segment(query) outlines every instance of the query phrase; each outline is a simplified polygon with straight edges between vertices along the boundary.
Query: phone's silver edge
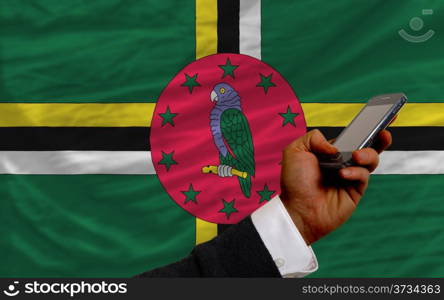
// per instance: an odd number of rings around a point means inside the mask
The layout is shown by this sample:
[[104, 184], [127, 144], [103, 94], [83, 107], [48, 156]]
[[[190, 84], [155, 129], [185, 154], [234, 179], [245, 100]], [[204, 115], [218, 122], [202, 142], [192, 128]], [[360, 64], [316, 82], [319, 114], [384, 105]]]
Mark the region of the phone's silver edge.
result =
[[[405, 102], [407, 99], [406, 95], [402, 93], [395, 93], [389, 94], [379, 95], [371, 98], [367, 103], [354, 118], [341, 132], [333, 144], [334, 145], [341, 137], [345, 132], [347, 127], [351, 126], [355, 120], [357, 120], [368, 104], [369, 105], [374, 105], [391, 104], [395, 105], [401, 102]], [[364, 148], [362, 147], [367, 144], [375, 132], [380, 129], [380, 125], [382, 124], [389, 114], [393, 113], [389, 110], [381, 119], [377, 125], [368, 135], [360, 145], [357, 150]], [[373, 104], [373, 102], [380, 97], [383, 101], [386, 96], [391, 100], [384, 103]], [[402, 107], [401, 105], [396, 112], [397, 114]], [[396, 97], [395, 99], [394, 101], [394, 97]]]

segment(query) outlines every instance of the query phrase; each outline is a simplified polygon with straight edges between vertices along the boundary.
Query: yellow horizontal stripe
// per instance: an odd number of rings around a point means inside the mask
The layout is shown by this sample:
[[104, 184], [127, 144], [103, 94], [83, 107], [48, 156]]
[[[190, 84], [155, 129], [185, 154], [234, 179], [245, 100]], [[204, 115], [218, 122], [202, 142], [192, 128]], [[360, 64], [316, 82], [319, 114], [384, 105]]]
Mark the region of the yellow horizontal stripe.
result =
[[[338, 127], [347, 126], [353, 118], [365, 104], [333, 103], [324, 104], [322, 103], [306, 103], [302, 105], [306, 121], [308, 127]], [[390, 126], [444, 126], [444, 103], [408, 103], [401, 110], [396, 121]]]
[[[155, 103], [117, 103], [113, 104], [87, 103], [1, 103], [0, 108], [0, 127], [30, 127], [34, 126], [65, 127], [128, 127], [132, 126], [141, 127], [150, 126], [155, 106]], [[312, 127], [348, 126], [348, 124], [363, 106], [363, 104], [333, 103], [324, 104], [320, 103], [302, 103], [307, 126]], [[444, 103], [412, 103], [405, 106], [392, 126], [444, 126]]]
[[96, 103], [2, 103], [0, 106], [0, 127], [28, 127], [37, 126], [60, 127], [142, 127], [151, 126], [151, 122], [155, 106], [155, 103], [108, 103], [104, 104]]
[[216, 236], [217, 234], [217, 224], [208, 222], [198, 218], [196, 218], [196, 245], [203, 243], [210, 240]]

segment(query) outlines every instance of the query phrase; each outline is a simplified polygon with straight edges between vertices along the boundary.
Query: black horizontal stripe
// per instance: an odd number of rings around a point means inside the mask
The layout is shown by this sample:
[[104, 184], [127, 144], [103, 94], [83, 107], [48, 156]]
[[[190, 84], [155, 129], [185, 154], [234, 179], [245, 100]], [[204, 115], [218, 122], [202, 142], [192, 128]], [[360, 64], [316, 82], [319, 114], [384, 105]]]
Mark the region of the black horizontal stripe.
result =
[[146, 151], [150, 150], [149, 136], [150, 132], [150, 127], [0, 127], [0, 150], [21, 151], [46, 151], [69, 150], [88, 150], [129, 151]]
[[[438, 150], [444, 150], [444, 127], [391, 127], [388, 129], [392, 134], [393, 142], [389, 150], [396, 151], [415, 151]], [[328, 140], [337, 137], [344, 128], [345, 127], [318, 127]], [[308, 128], [309, 130], [314, 128]]]
[[218, 53], [239, 53], [239, 22], [240, 0], [218, 0], [218, 22], [217, 26], [218, 46]]
[[[149, 141], [150, 127], [0, 127], [0, 150], [21, 151], [37, 151], [76, 150], [142, 151], [147, 151], [151, 150]], [[390, 150], [407, 151], [436, 150], [444, 150], [444, 127], [390, 127], [393, 137], [393, 143]], [[342, 131], [343, 127], [318, 127], [324, 134], [329, 139], [336, 137]]]

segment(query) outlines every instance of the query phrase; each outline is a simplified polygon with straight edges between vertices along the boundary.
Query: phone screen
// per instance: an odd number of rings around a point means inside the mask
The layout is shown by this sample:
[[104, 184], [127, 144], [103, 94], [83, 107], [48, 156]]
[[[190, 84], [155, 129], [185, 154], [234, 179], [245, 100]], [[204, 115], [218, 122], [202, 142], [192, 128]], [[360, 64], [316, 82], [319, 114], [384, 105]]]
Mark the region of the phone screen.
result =
[[380, 104], [378, 105], [367, 105], [360, 113], [352, 122], [341, 134], [334, 143], [334, 146], [336, 146], [340, 152], [351, 152], [357, 150], [366, 140], [369, 135], [378, 125], [386, 114], [391, 108], [394, 104]]

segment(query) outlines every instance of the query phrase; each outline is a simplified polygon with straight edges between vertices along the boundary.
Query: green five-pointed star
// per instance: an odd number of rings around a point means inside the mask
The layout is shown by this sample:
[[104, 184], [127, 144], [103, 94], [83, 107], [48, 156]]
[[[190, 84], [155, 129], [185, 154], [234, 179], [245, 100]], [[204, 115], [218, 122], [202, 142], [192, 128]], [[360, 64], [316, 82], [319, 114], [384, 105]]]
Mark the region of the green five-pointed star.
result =
[[275, 87], [276, 85], [271, 81], [272, 77], [272, 72], [269, 76], [265, 76], [262, 74], [260, 74], [261, 80], [256, 86], [259, 87], [263, 87], [264, 89], [265, 95], [268, 91], [268, 88], [271, 87]]
[[185, 196], [186, 198], [184, 203], [186, 204], [187, 203], [190, 201], [197, 203], [196, 195], [197, 196], [202, 191], [195, 191], [193, 188], [192, 184], [190, 184], [189, 187], [190, 188], [186, 191], [181, 191]]
[[287, 109], [288, 110], [284, 113], [279, 113], [279, 115], [283, 118], [283, 122], [282, 127], [289, 123], [296, 127], [295, 121], [294, 120], [299, 114], [300, 113], [295, 113], [291, 112], [290, 106], [288, 106]]
[[261, 197], [259, 203], [261, 203], [266, 200], [266, 201], [270, 201], [271, 197], [276, 191], [272, 190], [269, 190], [269, 189], [266, 183], [263, 190], [257, 191], [257, 192]]
[[235, 202], [234, 198], [232, 201], [228, 202], [222, 199], [222, 200], [224, 207], [220, 210], [219, 211], [220, 213], [224, 213], [226, 214], [226, 218], [229, 219], [232, 213], [237, 212], [239, 211], [234, 207]]
[[190, 95], [192, 92], [194, 87], [201, 86], [196, 80], [197, 80], [198, 73], [192, 76], [187, 75], [189, 74], [184, 74], [186, 79], [185, 82], [180, 86], [188, 87]]
[[225, 65], [218, 65], [224, 72], [223, 76], [221, 77], [223, 78], [226, 76], [231, 76], [234, 80], [234, 70], [240, 65], [232, 65], [230, 60], [231, 59], [227, 58], [226, 63]]
[[165, 165], [167, 171], [169, 171], [171, 165], [179, 164], [173, 159], [174, 151], [170, 152], [172, 153], [166, 153], [162, 151], [162, 159], [157, 163], [160, 165]]
[[173, 118], [177, 116], [179, 114], [175, 113], [172, 113], [170, 110], [169, 106], [168, 105], [165, 113], [159, 113], [160, 117], [162, 117], [163, 118], [162, 123], [162, 127], [166, 124], [168, 123], [173, 126], [174, 126], [174, 123]]

